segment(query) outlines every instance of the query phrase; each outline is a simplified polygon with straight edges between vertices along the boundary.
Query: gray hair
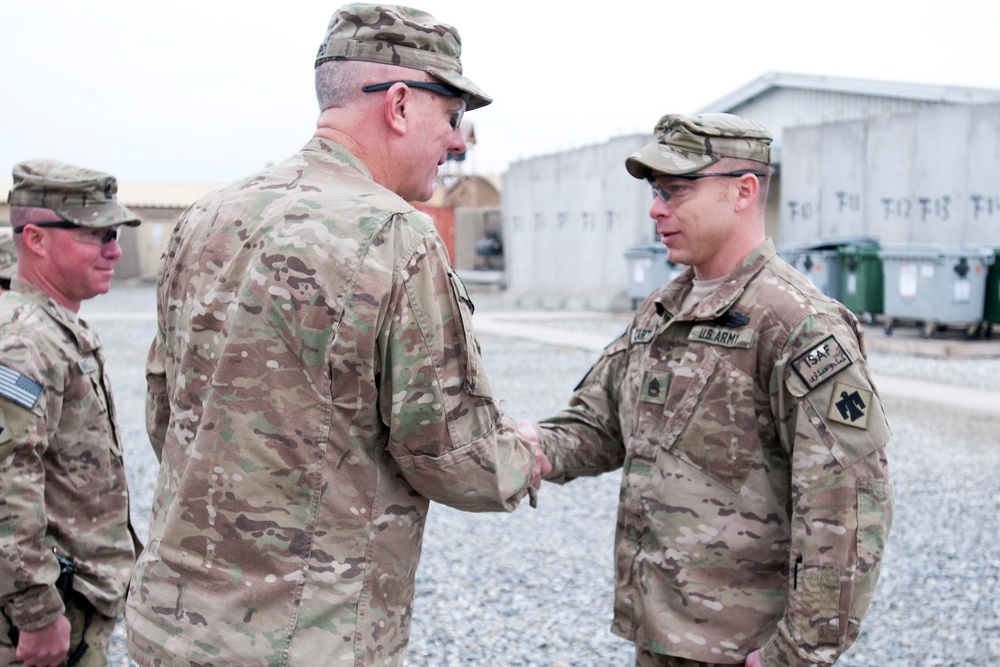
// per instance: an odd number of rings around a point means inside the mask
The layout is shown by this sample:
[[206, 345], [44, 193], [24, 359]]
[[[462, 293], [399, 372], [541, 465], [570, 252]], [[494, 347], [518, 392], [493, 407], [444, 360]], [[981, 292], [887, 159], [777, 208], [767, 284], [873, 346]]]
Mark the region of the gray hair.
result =
[[366, 85], [391, 81], [408, 80], [434, 80], [424, 72], [405, 67], [365, 61], [349, 60], [331, 60], [321, 63], [315, 70], [315, 82], [317, 99], [321, 113], [331, 108], [345, 107], [363, 94], [361, 88]]
[[348, 60], [331, 60], [322, 63], [315, 68], [315, 85], [318, 104], [321, 112], [333, 107], [342, 107], [361, 94], [361, 88], [368, 74], [370, 64], [365, 62]]

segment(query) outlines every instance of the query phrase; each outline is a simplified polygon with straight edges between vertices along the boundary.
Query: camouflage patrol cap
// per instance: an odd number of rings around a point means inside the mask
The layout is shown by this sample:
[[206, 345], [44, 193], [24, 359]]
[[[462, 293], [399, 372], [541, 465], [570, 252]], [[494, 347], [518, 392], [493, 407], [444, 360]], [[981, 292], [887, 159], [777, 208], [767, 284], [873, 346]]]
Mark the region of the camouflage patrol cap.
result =
[[10, 280], [16, 275], [17, 267], [17, 255], [12, 237], [8, 234], [4, 233], [0, 233], [0, 280]]
[[677, 175], [696, 172], [726, 157], [739, 158], [770, 164], [770, 144], [773, 138], [769, 130], [759, 123], [734, 115], [722, 113], [712, 113], [690, 116], [669, 114], [662, 117], [654, 129], [654, 141], [627, 158], [626, 169], [635, 178], [648, 178], [653, 171]]
[[492, 99], [462, 74], [461, 53], [461, 41], [458, 31], [450, 25], [440, 22], [430, 14], [420, 10], [402, 6], [356, 3], [342, 6], [331, 18], [325, 39], [318, 49], [316, 66], [330, 60], [359, 60], [405, 67], [426, 72], [438, 79], [468, 94], [467, 110], [471, 110], [491, 104]]
[[54, 210], [62, 219], [84, 227], [99, 228], [123, 224], [134, 226], [141, 224], [139, 218], [131, 211], [117, 202], [117, 182], [114, 176], [101, 172], [53, 160], [31, 160], [16, 164], [12, 169], [13, 183], [8, 196], [8, 205], [13, 206], [38, 207]]

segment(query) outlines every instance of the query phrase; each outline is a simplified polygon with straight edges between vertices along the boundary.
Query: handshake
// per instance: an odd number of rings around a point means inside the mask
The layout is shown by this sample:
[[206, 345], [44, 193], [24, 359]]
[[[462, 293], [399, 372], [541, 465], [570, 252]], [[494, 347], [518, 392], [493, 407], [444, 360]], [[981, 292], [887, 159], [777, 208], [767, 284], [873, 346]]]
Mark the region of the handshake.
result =
[[531, 485], [532, 489], [538, 490], [542, 479], [552, 471], [552, 466], [550, 461], [540, 447], [540, 441], [537, 430], [533, 422], [525, 420], [518, 421], [517, 432], [520, 437], [532, 443], [535, 447], [535, 463]]

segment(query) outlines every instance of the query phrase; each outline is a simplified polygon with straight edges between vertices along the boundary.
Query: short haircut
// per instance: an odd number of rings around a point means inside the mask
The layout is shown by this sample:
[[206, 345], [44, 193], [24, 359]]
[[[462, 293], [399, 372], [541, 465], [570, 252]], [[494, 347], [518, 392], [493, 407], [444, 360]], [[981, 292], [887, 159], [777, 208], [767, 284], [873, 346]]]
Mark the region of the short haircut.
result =
[[702, 171], [713, 171], [726, 172], [746, 170], [753, 171], [766, 174], [766, 176], [758, 178], [760, 185], [759, 193], [757, 199], [762, 211], [765, 207], [769, 191], [770, 177], [773, 173], [772, 168], [768, 165], [758, 161], [736, 158], [725, 157], [721, 159], [709, 168]]

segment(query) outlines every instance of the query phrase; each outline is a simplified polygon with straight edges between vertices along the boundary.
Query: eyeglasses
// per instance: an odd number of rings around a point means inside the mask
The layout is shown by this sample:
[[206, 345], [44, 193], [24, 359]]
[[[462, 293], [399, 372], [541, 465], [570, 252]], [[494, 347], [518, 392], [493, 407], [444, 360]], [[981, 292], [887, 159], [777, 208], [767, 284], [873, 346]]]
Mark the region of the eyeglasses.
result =
[[736, 170], [738, 171], [714, 173], [696, 173], [676, 175], [665, 175], [647, 178], [654, 196], [659, 198], [665, 202], [670, 200], [672, 195], [661, 185], [656, 181], [663, 178], [679, 179], [691, 181], [712, 177], [741, 177], [748, 174], [751, 174], [759, 178], [765, 178], [769, 174], [753, 170]]
[[[37, 227], [43, 227], [63, 229], [91, 229], [97, 239], [96, 233], [101, 230], [92, 228], [88, 228], [69, 221], [61, 220], [56, 221], [46, 221], [30, 223]], [[119, 232], [118, 227], [113, 227], [105, 230], [103, 234], [99, 237], [101, 245], [109, 243], [117, 239]], [[26, 225], [14, 229], [14, 233], [22, 233]]]
[[362, 92], [374, 92], [386, 90], [397, 83], [403, 83], [409, 87], [427, 90], [443, 96], [461, 99], [462, 103], [458, 110], [451, 112], [450, 124], [453, 130], [459, 127], [465, 112], [469, 98], [468, 94], [450, 85], [423, 81], [392, 81], [377, 84], [373, 84], [362, 87]]

